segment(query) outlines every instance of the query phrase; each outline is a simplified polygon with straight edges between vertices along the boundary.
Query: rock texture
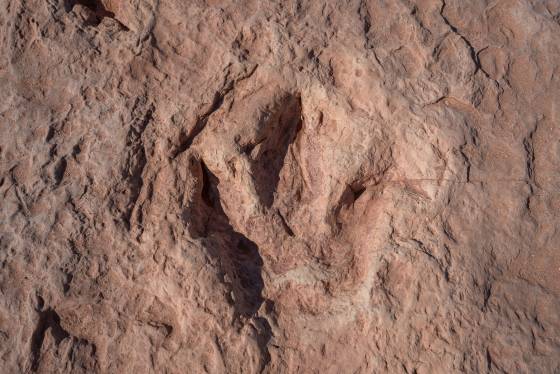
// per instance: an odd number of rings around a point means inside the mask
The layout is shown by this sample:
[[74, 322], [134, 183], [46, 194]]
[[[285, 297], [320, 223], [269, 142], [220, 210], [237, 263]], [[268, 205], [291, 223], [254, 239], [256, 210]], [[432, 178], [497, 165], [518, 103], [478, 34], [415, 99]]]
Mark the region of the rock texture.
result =
[[3, 0], [0, 18], [0, 372], [9, 373], [560, 373], [560, 4], [559, 0], [365, 0], [359, 1]]

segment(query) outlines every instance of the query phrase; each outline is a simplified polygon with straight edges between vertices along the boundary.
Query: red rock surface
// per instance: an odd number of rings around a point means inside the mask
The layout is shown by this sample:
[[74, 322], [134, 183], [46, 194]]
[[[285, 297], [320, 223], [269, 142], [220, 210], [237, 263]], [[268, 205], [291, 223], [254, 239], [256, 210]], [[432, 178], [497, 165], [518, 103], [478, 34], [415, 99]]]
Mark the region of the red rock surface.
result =
[[517, 373], [557, 373], [560, 369], [560, 2], [556, 0], [279, 1], [79, 0], [4, 0], [0, 14], [0, 372], [5, 373]]

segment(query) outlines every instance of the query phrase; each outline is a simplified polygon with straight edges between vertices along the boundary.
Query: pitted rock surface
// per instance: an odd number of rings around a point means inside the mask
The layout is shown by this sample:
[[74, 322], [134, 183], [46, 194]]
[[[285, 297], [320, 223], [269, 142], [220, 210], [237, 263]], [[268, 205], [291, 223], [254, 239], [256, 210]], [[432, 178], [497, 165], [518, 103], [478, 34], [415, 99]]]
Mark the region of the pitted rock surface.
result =
[[559, 0], [362, 0], [358, 1], [86, 0], [3, 0], [0, 22], [0, 373], [559, 373], [560, 367], [560, 4]]

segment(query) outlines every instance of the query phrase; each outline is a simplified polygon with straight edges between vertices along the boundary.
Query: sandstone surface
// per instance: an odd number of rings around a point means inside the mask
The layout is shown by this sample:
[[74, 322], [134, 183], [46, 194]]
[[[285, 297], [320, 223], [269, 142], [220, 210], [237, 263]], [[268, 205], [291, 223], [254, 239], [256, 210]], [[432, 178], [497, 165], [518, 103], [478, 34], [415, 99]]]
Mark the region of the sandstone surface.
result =
[[560, 373], [560, 0], [271, 0], [1, 0], [0, 21], [0, 373]]

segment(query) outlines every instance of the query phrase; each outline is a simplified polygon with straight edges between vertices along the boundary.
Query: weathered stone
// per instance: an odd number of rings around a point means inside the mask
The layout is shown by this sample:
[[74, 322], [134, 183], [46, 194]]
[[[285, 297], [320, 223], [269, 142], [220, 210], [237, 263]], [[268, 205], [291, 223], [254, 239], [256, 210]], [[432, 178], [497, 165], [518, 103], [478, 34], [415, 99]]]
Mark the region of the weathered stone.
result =
[[560, 3], [556, 0], [468, 1], [313, 1], [5, 0], [0, 23], [0, 373], [54, 373], [359, 373], [558, 372], [560, 368], [560, 117]]

